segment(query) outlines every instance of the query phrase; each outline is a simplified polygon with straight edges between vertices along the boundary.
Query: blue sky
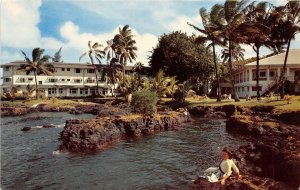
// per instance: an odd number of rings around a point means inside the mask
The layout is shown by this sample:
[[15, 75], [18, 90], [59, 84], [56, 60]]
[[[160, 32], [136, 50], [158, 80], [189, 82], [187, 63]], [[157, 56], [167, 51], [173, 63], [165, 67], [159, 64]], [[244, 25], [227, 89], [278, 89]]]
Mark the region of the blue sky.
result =
[[[198, 12], [201, 7], [205, 7], [209, 10], [212, 5], [216, 3], [222, 3], [225, 1], [211, 0], [135, 0], [131, 1], [121, 0], [1, 0], [1, 31], [0, 35], [1, 53], [0, 63], [3, 64], [11, 61], [24, 59], [19, 50], [24, 50], [30, 56], [33, 48], [38, 47], [44, 48], [46, 54], [52, 55], [62, 46], [62, 58], [64, 62], [78, 62], [78, 58], [87, 48], [87, 43], [89, 40], [106, 45], [106, 41], [112, 38], [117, 32], [119, 27], [128, 24], [133, 29], [137, 43], [138, 49], [138, 56], [137, 60], [147, 65], [147, 58], [150, 54], [151, 49], [156, 46], [160, 35], [176, 30], [180, 30], [190, 35], [196, 32], [185, 23], [190, 22], [201, 27], [201, 21]], [[254, 56], [255, 54], [250, 46], [243, 46], [246, 50], [246, 57]], [[300, 35], [298, 35], [295, 41], [292, 42], [292, 48], [300, 48]], [[286, 3], [284, 0], [272, 0], [271, 2], [277, 5]], [[263, 49], [262, 54], [267, 54], [269, 50]], [[88, 62], [87, 58], [81, 62]]]

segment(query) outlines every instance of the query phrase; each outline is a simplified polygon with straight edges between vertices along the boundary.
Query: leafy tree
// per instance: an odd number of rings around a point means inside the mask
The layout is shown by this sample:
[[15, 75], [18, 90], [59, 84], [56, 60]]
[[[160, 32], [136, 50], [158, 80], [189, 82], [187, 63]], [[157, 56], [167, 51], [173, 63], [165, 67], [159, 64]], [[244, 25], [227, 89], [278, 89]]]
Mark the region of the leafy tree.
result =
[[105, 52], [99, 49], [102, 45], [97, 42], [95, 43], [91, 46], [91, 41], [89, 41], [88, 44], [88, 51], [84, 52], [79, 58], [79, 63], [84, 56], [88, 55], [91, 61], [92, 67], [93, 65], [96, 80], [97, 88], [97, 95], [100, 95], [99, 88], [98, 76], [97, 71], [98, 73], [97, 68], [94, 62], [94, 58], [92, 57], [95, 57], [99, 63], [100, 65], [101, 63], [101, 59], [104, 58], [105, 54]]
[[35, 85], [36, 99], [38, 99], [38, 87], [37, 80], [36, 76], [42, 74], [51, 75], [54, 73], [55, 69], [53, 65], [48, 63], [50, 56], [46, 55], [42, 56], [44, 49], [36, 48], [34, 48], [32, 52], [32, 60], [29, 59], [25, 53], [21, 50], [22, 54], [25, 56], [26, 64], [21, 64], [20, 68], [18, 68], [18, 70], [27, 72], [26, 73], [26, 75], [28, 75], [32, 72], [34, 73], [35, 81]]
[[158, 99], [156, 92], [155, 92], [148, 90], [140, 90], [140, 91], [133, 92], [131, 105], [134, 112], [143, 114], [144, 115], [151, 115], [156, 113], [156, 106]]
[[169, 34], [165, 34], [160, 37], [158, 45], [154, 48], [152, 54], [149, 59], [150, 59], [150, 73], [154, 76], [161, 68], [167, 76], [175, 76], [178, 81], [182, 82], [187, 80], [192, 77], [196, 77], [200, 80], [206, 80], [210, 76], [213, 71], [213, 56], [211, 52], [206, 50], [205, 46], [202, 44], [195, 44], [195, 37], [190, 37], [183, 33], [177, 31]]

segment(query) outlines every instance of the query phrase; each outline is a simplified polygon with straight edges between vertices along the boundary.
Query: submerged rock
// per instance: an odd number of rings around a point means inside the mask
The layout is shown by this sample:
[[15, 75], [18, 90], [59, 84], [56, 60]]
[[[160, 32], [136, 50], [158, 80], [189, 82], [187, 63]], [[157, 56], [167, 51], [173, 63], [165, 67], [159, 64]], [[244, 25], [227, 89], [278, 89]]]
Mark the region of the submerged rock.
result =
[[31, 130], [31, 127], [24, 127], [20, 130], [23, 131], [27, 131]]

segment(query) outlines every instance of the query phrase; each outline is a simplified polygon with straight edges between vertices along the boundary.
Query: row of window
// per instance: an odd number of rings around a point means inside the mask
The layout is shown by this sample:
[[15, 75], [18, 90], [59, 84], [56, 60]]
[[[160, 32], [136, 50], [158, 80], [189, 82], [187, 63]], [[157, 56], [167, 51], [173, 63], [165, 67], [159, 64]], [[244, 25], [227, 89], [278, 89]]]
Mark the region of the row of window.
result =
[[[249, 70], [246, 71], [246, 72], [238, 74], [237, 76], [236, 74], [235, 81], [236, 83], [240, 83], [244, 82], [249, 81]], [[267, 72], [265, 71], [260, 71], [259, 74], [259, 80], [267, 80]], [[273, 80], [277, 77], [277, 73], [278, 72], [270, 70], [272, 71], [269, 72], [269, 76], [271, 80]], [[256, 76], [256, 70], [252, 70], [252, 80], [255, 81], [257, 77]]]
[[[61, 71], [66, 71], [70, 72], [71, 70], [71, 68], [61, 68]], [[81, 73], [81, 69], [77, 68], [75, 68], [74, 71], [76, 73]], [[94, 69], [87, 69], [87, 73], [94, 73]], [[7, 65], [5, 68], [4, 66], [4, 71], [9, 71], [10, 69], [9, 65], [8, 67]], [[100, 70], [99, 71], [100, 73]]]
[[[69, 82], [72, 80], [70, 79], [60, 79], [60, 80], [53, 78], [49, 78], [51, 79], [47, 79], [47, 83], [65, 82]], [[18, 78], [16, 82], [21, 83], [29, 83], [34, 80], [33, 79], [33, 78]], [[86, 79], [86, 83], [95, 83], [96, 80], [94, 79]], [[73, 79], [73, 83], [82, 83], [82, 79]], [[11, 82], [11, 78], [4, 78], [4, 82]], [[103, 82], [103, 80], [99, 80], [97, 81]], [[40, 81], [38, 82], [43, 82], [41, 81]]]
[[[79, 88], [81, 89], [75, 88], [70, 88], [70, 89], [65, 89], [65, 92], [67, 92], [67, 90], [69, 90], [69, 93], [72, 95], [77, 95], [79, 89], [80, 96], [81, 95], [88, 95], [89, 93], [89, 89], [85, 88]], [[57, 95], [57, 88], [48, 88], [48, 95]], [[102, 89], [102, 92], [103, 94], [112, 93], [112, 89]], [[64, 88], [58, 88], [58, 95], [60, 95], [64, 94]], [[97, 89], [93, 89], [95, 88], [91, 89], [90, 90], [90, 94], [96, 94]]]

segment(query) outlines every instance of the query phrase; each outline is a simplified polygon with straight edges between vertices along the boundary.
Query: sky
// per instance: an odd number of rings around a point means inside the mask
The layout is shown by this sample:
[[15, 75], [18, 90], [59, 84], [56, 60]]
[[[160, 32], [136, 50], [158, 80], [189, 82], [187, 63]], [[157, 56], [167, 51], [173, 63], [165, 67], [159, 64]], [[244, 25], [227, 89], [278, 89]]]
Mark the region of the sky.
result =
[[[80, 55], [88, 49], [88, 41], [97, 42], [105, 46], [107, 41], [113, 38], [113, 36], [118, 33], [118, 28], [128, 24], [132, 30], [138, 48], [136, 61], [148, 66], [148, 58], [151, 54], [152, 49], [157, 45], [160, 36], [178, 30], [185, 32], [190, 35], [199, 33], [185, 23], [189, 22], [197, 26], [202, 27], [199, 9], [203, 7], [209, 10], [211, 6], [217, 3], [225, 3], [221, 0], [124, 0], [0, 0], [0, 64], [6, 63], [17, 60], [25, 60], [20, 50], [22, 50], [30, 57], [33, 48], [38, 47], [45, 49], [45, 54], [52, 56], [62, 46], [62, 60], [66, 63], [78, 63]], [[242, 46], [246, 50], [245, 57], [247, 58], [256, 55], [251, 46]], [[295, 41], [292, 42], [291, 48], [300, 48], [300, 34], [298, 34]], [[280, 5], [285, 4], [286, 0], [270, 0], [270, 2], [276, 5]], [[262, 55], [269, 53], [268, 49], [262, 48]], [[80, 61], [84, 63], [88, 62], [88, 56]]]

